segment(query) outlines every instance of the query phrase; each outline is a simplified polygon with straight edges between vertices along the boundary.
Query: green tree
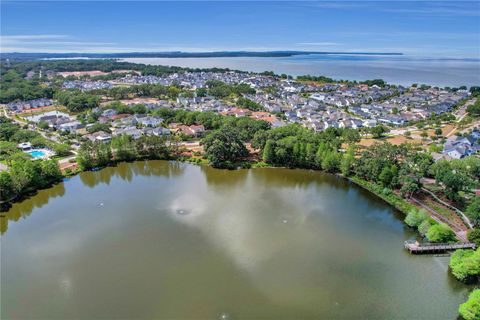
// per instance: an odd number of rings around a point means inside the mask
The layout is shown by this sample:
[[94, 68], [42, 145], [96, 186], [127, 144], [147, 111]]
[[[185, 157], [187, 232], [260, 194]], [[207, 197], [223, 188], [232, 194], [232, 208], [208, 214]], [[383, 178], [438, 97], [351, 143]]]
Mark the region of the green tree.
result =
[[49, 125], [48, 122], [42, 120], [42, 121], [39, 122], [38, 125], [39, 128], [45, 130], [49, 129]]
[[427, 219], [428, 219], [428, 215], [422, 210], [413, 209], [408, 212], [408, 213], [404, 221], [408, 225], [412, 227], [419, 227], [422, 222]]
[[426, 235], [427, 239], [431, 242], [437, 242], [441, 243], [456, 242], [456, 238], [455, 234], [452, 229], [448, 226], [442, 223], [441, 224], [437, 224], [430, 227]]
[[0, 141], [0, 159], [5, 159], [10, 155], [14, 154], [14, 153], [18, 152], [17, 144], [14, 142], [4, 141]]
[[11, 120], [6, 118], [2, 116], [1, 118], [0, 116], [0, 140], [6, 141], [10, 141], [12, 137], [20, 128], [18, 125], [11, 123]]
[[340, 165], [340, 170], [343, 175], [348, 176], [349, 176], [353, 167], [353, 165], [355, 161], [354, 152], [353, 148], [349, 148], [345, 154], [343, 156]]
[[469, 178], [464, 174], [460, 172], [448, 172], [441, 180], [445, 187], [445, 193], [450, 200], [458, 201], [459, 197], [458, 192], [469, 189], [472, 184]]
[[202, 87], [196, 89], [196, 95], [199, 97], [206, 97], [208, 92], [206, 88]]
[[226, 126], [219, 130], [208, 135], [203, 141], [205, 153], [207, 158], [214, 167], [227, 168], [234, 166], [239, 161], [248, 156], [248, 151], [243, 141], [240, 137], [240, 133], [238, 129], [234, 127]]
[[115, 161], [130, 161], [135, 159], [137, 155], [137, 151], [135, 148], [135, 144], [132, 137], [125, 135], [121, 135], [112, 138], [111, 144], [112, 152], [114, 156]]
[[388, 130], [383, 126], [380, 125], [373, 127], [369, 130], [373, 137], [373, 138], [377, 139], [383, 137], [383, 136]]
[[48, 185], [54, 182], [60, 181], [62, 178], [62, 174], [55, 160], [45, 160], [38, 163], [42, 164], [41, 165], [41, 176], [43, 180], [45, 185]]
[[274, 142], [271, 140], [267, 140], [263, 149], [263, 153], [262, 155], [263, 161], [267, 162], [268, 163], [272, 163], [274, 159]]
[[54, 151], [56, 155], [61, 156], [66, 156], [70, 154], [70, 146], [67, 144], [55, 144], [53, 148], [53, 152]]
[[476, 244], [476, 246], [480, 248], [480, 229], [476, 228], [469, 230], [467, 234], [467, 237], [469, 241]]
[[328, 172], [334, 172], [338, 170], [340, 165], [341, 158], [341, 154], [340, 154], [335, 151], [336, 152], [328, 152], [324, 155], [321, 163], [322, 169]]
[[480, 248], [475, 251], [470, 249], [461, 249], [457, 250], [451, 255], [449, 265], [453, 275], [459, 280], [462, 281], [469, 282], [477, 279], [480, 274]]
[[480, 289], [476, 289], [471, 292], [467, 301], [459, 306], [459, 313], [462, 317], [463, 319], [468, 320], [476, 320], [480, 319]]
[[346, 143], [351, 144], [355, 143], [360, 141], [360, 134], [358, 130], [347, 128], [348, 129], [344, 129], [342, 133], [342, 137]]
[[402, 185], [400, 191], [402, 196], [405, 197], [409, 197], [417, 191], [420, 190], [421, 185], [420, 184], [419, 179], [415, 179], [414, 177], [410, 176], [404, 176], [402, 179]]
[[437, 223], [436, 221], [430, 218], [426, 218], [428, 219], [423, 220], [418, 227], [418, 231], [421, 232], [419, 233], [425, 236], [430, 228], [431, 227]]
[[15, 193], [13, 182], [9, 172], [5, 171], [1, 171], [0, 174], [0, 197], [2, 201], [6, 201], [10, 199], [15, 196], [16, 191]]
[[397, 170], [395, 166], [390, 166], [392, 167], [386, 166], [382, 169], [382, 170], [379, 176], [379, 180], [381, 184], [385, 187], [392, 187], [394, 179], [396, 178], [395, 174], [396, 170]]
[[480, 98], [477, 98], [477, 101], [473, 104], [468, 106], [467, 109], [466, 109], [469, 114], [476, 117], [476, 116], [480, 116]]
[[465, 213], [468, 217], [475, 225], [479, 225], [480, 223], [480, 197], [475, 197], [471, 203], [468, 206], [465, 212]]

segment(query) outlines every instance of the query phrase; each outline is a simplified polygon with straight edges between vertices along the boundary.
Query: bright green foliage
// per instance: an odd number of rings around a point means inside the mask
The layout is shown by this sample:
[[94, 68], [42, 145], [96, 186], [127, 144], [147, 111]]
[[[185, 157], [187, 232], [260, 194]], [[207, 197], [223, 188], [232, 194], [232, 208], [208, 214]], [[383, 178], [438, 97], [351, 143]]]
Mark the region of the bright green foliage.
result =
[[459, 306], [459, 312], [463, 319], [468, 320], [476, 320], [480, 319], [480, 289], [476, 289], [471, 292], [467, 301]]
[[41, 86], [39, 80], [27, 80], [23, 79], [22, 75], [15, 70], [9, 70], [4, 73], [2, 69], [2, 74], [0, 78], [1, 82], [0, 99], [0, 103], [8, 103], [17, 100], [28, 100], [40, 98], [51, 98], [53, 95], [53, 88]]
[[410, 210], [406, 217], [404, 221], [408, 225], [412, 227], [419, 227], [422, 223], [424, 221], [428, 219], [428, 217], [426, 213], [425, 212], [421, 210], [413, 209], [414, 210]]
[[11, 155], [17, 152], [18, 152], [17, 143], [13, 142], [5, 141], [0, 141], [0, 159], [6, 159]]
[[434, 220], [430, 218], [428, 218], [421, 222], [422, 223], [418, 226], [418, 230], [422, 235], [426, 235], [428, 231], [432, 226], [437, 224], [438, 223]]
[[115, 162], [127, 161], [145, 159], [168, 159], [170, 155], [163, 138], [154, 136], [143, 136], [136, 140], [123, 134], [122, 136], [114, 137], [110, 143], [96, 142], [87, 141], [81, 145], [77, 155], [77, 162], [82, 170], [86, 170], [99, 167], [102, 167]]
[[38, 160], [34, 161], [28, 160], [19, 160], [11, 162], [9, 169], [0, 173], [0, 198], [5, 201], [7, 201], [35, 190], [46, 187], [61, 180], [62, 179], [62, 175], [56, 162], [52, 160]]
[[230, 85], [218, 80], [210, 80], [206, 82], [208, 89], [208, 93], [213, 96], [217, 98], [225, 98], [233, 94], [237, 95], [246, 94], [254, 94], [256, 93], [255, 89], [251, 88], [248, 84], [238, 84]]
[[354, 151], [352, 148], [348, 148], [350, 149], [343, 155], [340, 165], [340, 170], [343, 175], [348, 176], [349, 176], [353, 167], [353, 165], [355, 161], [354, 155]]
[[471, 221], [477, 225], [479, 225], [480, 223], [480, 197], [475, 197], [471, 203], [468, 206], [465, 212], [465, 213]]
[[480, 247], [480, 229], [476, 228], [475, 229], [469, 230], [467, 234], [467, 237], [469, 241], [474, 243], [478, 246], [476, 247]]
[[456, 242], [456, 238], [455, 234], [452, 229], [448, 226], [442, 223], [431, 226], [426, 234], [427, 239], [431, 242], [445, 243], [452, 242]]
[[429, 173], [433, 175], [438, 183], [442, 183], [445, 188], [445, 194], [452, 200], [457, 201], [461, 201], [459, 194], [460, 191], [467, 191], [474, 187], [479, 185], [480, 177], [480, 159], [474, 156], [470, 156], [465, 158], [452, 160], [453, 161], [440, 160], [433, 164], [429, 169]]
[[[331, 172], [338, 172], [342, 158], [341, 154], [337, 152], [342, 140], [341, 136], [342, 130], [330, 128], [325, 131], [320, 133], [316, 133], [311, 130], [295, 125], [290, 125], [282, 127], [276, 128], [266, 131], [261, 131], [256, 133], [252, 142], [253, 146], [262, 149], [264, 160], [270, 164], [278, 166], [322, 169]], [[354, 164], [347, 163], [348, 169]]]
[[460, 249], [455, 251], [451, 256], [449, 265], [451, 269], [453, 275], [458, 279], [462, 281], [466, 281], [473, 280], [479, 276], [480, 276], [480, 248], [475, 251], [470, 249], [466, 250]]
[[337, 153], [339, 152], [331, 151], [333, 152], [328, 152], [324, 154], [321, 164], [322, 169], [328, 172], [333, 172], [338, 171], [341, 159], [341, 154]]
[[70, 91], [62, 91], [57, 93], [55, 97], [62, 105], [65, 105], [68, 110], [74, 112], [79, 112], [97, 107], [98, 107], [100, 100], [100, 96], [95, 95], [78, 91], [79, 90], [74, 90]]
[[275, 158], [274, 151], [274, 145], [273, 147], [274, 142], [271, 140], [267, 140], [263, 149], [263, 155], [262, 157], [264, 162], [269, 163], [273, 162], [274, 158]]

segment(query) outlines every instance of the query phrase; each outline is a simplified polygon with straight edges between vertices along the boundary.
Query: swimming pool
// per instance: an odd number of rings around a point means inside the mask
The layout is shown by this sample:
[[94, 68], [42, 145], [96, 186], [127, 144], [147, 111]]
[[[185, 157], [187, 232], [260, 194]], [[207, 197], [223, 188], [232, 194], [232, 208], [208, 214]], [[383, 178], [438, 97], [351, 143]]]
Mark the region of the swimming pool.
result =
[[34, 158], [41, 158], [45, 156], [45, 152], [40, 150], [32, 150], [27, 152], [28, 153]]

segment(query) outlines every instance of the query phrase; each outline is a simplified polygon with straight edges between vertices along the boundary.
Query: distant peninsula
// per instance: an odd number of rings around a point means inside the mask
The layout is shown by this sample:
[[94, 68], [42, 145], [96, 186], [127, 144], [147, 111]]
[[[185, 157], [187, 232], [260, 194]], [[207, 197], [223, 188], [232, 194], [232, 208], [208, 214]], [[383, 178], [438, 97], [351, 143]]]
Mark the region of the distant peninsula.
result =
[[286, 57], [302, 55], [339, 55], [343, 54], [350, 55], [380, 55], [384, 56], [399, 55], [403, 55], [403, 53], [391, 52], [330, 52], [308, 51], [225, 51], [203, 52], [189, 52], [176, 51], [172, 52], [136, 52], [114, 53], [24, 53], [20, 52], [2, 53], [3, 59], [28, 59], [63, 58], [148, 58], [187, 58], [232, 57]]

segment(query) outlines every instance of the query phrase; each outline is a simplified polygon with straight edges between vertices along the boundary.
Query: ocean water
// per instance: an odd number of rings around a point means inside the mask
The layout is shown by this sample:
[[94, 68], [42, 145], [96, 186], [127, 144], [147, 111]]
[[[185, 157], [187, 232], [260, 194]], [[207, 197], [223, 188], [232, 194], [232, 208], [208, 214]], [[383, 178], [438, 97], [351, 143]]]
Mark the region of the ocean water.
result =
[[438, 58], [402, 55], [402, 56], [358, 55], [341, 54], [317, 55], [303, 55], [288, 57], [244, 57], [222, 58], [127, 58], [122, 61], [155, 65], [165, 65], [198, 68], [206, 68], [217, 67], [256, 72], [273, 71], [278, 74], [284, 73], [295, 76], [308, 74], [328, 76], [335, 79], [362, 80], [381, 78], [392, 84], [409, 85], [413, 83], [425, 84], [444, 87], [448, 86], [457, 87], [463, 85], [469, 86], [480, 85], [480, 58], [474, 59]]

